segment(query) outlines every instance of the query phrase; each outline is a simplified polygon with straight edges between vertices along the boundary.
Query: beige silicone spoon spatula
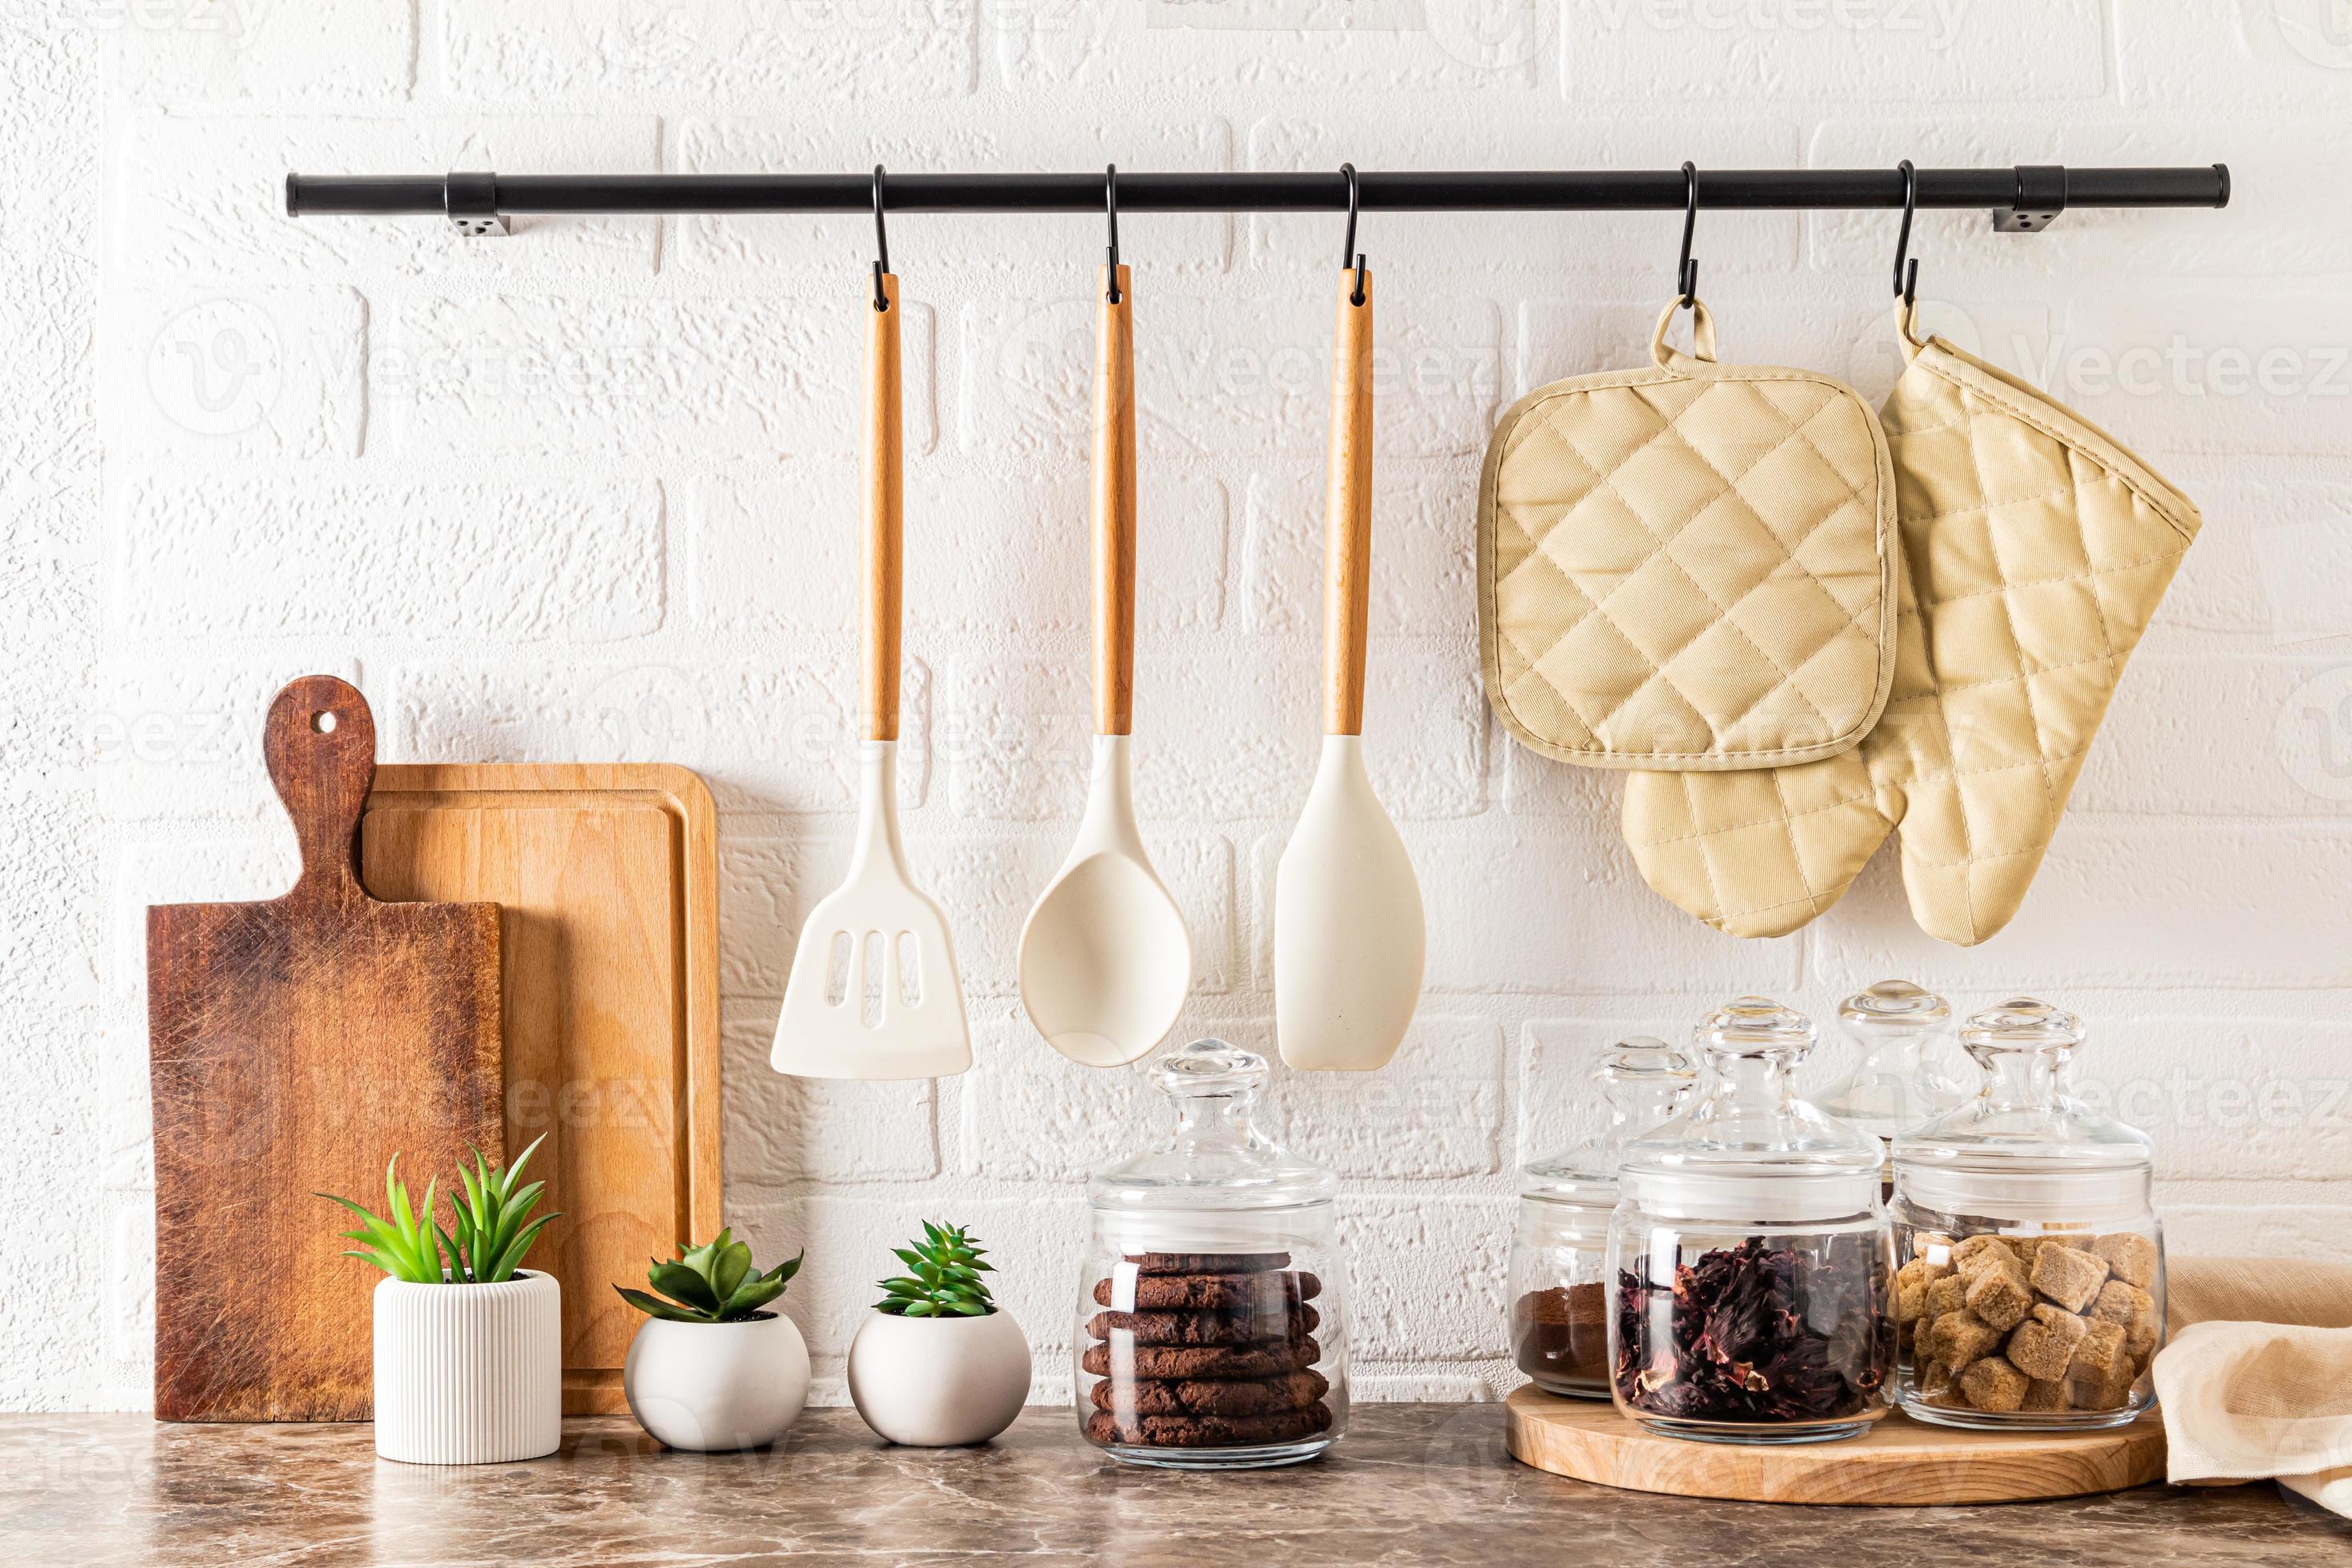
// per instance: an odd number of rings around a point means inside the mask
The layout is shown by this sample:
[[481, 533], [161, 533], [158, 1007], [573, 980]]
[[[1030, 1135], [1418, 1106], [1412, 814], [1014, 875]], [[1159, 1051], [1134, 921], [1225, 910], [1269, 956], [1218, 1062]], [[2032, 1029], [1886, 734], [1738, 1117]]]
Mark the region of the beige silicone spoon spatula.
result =
[[1417, 880], [1399, 833], [1372, 790], [1361, 752], [1370, 552], [1370, 484], [1372, 454], [1371, 281], [1360, 259], [1340, 273], [1328, 479], [1325, 605], [1325, 742], [1309, 798], [1277, 868], [1274, 959], [1277, 1041], [1285, 1062], [1301, 1068], [1366, 1070], [1384, 1066], [1397, 1050], [1415, 1010], [1423, 970], [1424, 919]]
[[899, 712], [902, 552], [902, 436], [898, 280], [877, 268], [869, 319], [861, 658], [862, 720], [860, 816], [850, 870], [843, 885], [813, 909], [800, 936], [770, 1061], [777, 1071], [805, 1077], [897, 1079], [956, 1075], [971, 1066], [971, 1050], [948, 927], [940, 908], [911, 882], [898, 833], [895, 778]]
[[1088, 797], [1076, 845], [1027, 917], [1020, 943], [1019, 981], [1024, 1005], [1040, 1033], [1061, 1053], [1086, 1065], [1112, 1068], [1135, 1060], [1156, 1046], [1176, 1022], [1190, 987], [1192, 955], [1184, 918], [1150, 865], [1135, 822], [1130, 788], [1136, 528], [1135, 413], [1129, 268], [1105, 267], [1097, 337], [1093, 573], [1096, 732]]

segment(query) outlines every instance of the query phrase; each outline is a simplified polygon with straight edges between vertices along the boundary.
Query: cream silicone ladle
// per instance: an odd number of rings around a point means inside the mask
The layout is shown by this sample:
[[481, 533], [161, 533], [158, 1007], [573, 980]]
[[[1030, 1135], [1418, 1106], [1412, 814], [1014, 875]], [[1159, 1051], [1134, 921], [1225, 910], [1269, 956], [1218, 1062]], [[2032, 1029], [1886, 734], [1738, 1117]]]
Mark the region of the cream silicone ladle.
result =
[[1093, 602], [1096, 731], [1087, 800], [1076, 843], [1027, 917], [1021, 938], [1017, 970], [1022, 1000], [1034, 1026], [1055, 1048], [1081, 1064], [1108, 1068], [1133, 1061], [1153, 1048], [1175, 1024], [1191, 984], [1192, 952], [1184, 918], [1151, 866], [1135, 822], [1131, 784], [1133, 649], [1136, 591], [1136, 435], [1129, 268], [1115, 262], [1115, 247], [1098, 305], [1095, 421]]
[[1277, 866], [1275, 904], [1274, 960], [1277, 1044], [1286, 1064], [1302, 1068], [1367, 1070], [1385, 1066], [1400, 1045], [1416, 1008], [1423, 969], [1425, 929], [1420, 889], [1402, 837], [1372, 789], [1362, 754], [1370, 552], [1370, 489], [1372, 452], [1371, 281], [1360, 256], [1340, 273], [1336, 331], [1330, 448], [1327, 480], [1324, 744], [1309, 798]]

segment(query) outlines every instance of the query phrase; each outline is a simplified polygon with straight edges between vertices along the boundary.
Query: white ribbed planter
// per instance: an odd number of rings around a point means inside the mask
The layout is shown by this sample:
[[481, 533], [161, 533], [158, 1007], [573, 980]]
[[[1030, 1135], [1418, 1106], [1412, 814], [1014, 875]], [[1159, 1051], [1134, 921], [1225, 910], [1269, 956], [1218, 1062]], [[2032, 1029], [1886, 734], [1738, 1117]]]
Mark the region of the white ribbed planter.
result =
[[691, 1323], [649, 1318], [639, 1326], [626, 1356], [623, 1386], [632, 1413], [647, 1432], [671, 1448], [712, 1452], [762, 1447], [778, 1439], [803, 1408], [811, 1374], [804, 1340], [792, 1321], [778, 1314], [764, 1314], [731, 1323]]
[[528, 1272], [494, 1285], [425, 1285], [387, 1279], [378, 1284], [373, 1297], [374, 1417], [377, 1453], [383, 1458], [414, 1464], [479, 1464], [534, 1458], [553, 1452], [561, 1443], [561, 1289], [551, 1276]]
[[985, 1317], [918, 1319], [868, 1311], [853, 1341], [845, 1368], [852, 1401], [869, 1427], [890, 1442], [910, 1446], [942, 1447], [984, 1443], [1006, 1429], [1020, 1414], [1031, 1386], [1032, 1366], [1028, 1343], [1009, 1312], [1001, 1310]]

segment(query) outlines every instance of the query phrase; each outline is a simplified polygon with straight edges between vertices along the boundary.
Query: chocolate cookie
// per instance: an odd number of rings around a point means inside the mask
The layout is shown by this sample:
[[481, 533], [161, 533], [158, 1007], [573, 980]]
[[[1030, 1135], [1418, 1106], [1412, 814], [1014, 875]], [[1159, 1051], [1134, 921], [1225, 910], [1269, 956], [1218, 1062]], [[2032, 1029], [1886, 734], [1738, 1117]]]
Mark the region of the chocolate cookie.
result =
[[1320, 1293], [1320, 1281], [1313, 1273], [1142, 1275], [1132, 1279], [1132, 1302], [1120, 1301], [1120, 1280], [1109, 1277], [1096, 1282], [1092, 1299], [1099, 1306], [1126, 1306], [1139, 1310], [1209, 1310], [1233, 1311], [1275, 1312], [1292, 1302], [1312, 1300]]
[[1183, 1253], [1156, 1252], [1124, 1256], [1123, 1261], [1145, 1275], [1223, 1274], [1248, 1274], [1277, 1271], [1287, 1268], [1291, 1260], [1289, 1253]]
[[1261, 1345], [1229, 1348], [1192, 1348], [1126, 1345], [1115, 1352], [1112, 1346], [1097, 1342], [1083, 1352], [1082, 1369], [1092, 1375], [1154, 1379], [1213, 1380], [1268, 1378], [1307, 1369], [1322, 1358], [1320, 1344], [1311, 1337]]
[[1089, 1397], [1097, 1409], [1124, 1415], [1160, 1415], [1237, 1416], [1265, 1415], [1299, 1409], [1318, 1401], [1328, 1390], [1328, 1382], [1320, 1373], [1304, 1371], [1261, 1381], [1130, 1381], [1106, 1379], [1094, 1384]]
[[1090, 1413], [1086, 1426], [1087, 1437], [1098, 1443], [1117, 1443], [1161, 1447], [1205, 1447], [1254, 1446], [1293, 1441], [1328, 1430], [1334, 1419], [1328, 1406], [1318, 1402], [1302, 1408], [1275, 1414], [1242, 1416], [1141, 1415], [1125, 1420], [1105, 1410]]
[[1128, 1334], [1136, 1345], [1217, 1346], [1252, 1345], [1303, 1338], [1318, 1328], [1320, 1317], [1315, 1308], [1301, 1304], [1286, 1314], [1230, 1313], [1215, 1311], [1154, 1310], [1131, 1312], [1108, 1310], [1096, 1313], [1086, 1325], [1090, 1338], [1108, 1342], [1114, 1333]]

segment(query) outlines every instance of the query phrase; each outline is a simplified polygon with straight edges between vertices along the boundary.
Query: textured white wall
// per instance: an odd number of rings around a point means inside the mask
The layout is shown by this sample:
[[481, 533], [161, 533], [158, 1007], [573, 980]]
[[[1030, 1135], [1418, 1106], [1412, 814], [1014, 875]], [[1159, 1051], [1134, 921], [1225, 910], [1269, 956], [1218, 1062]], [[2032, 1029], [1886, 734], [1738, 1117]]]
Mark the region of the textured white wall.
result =
[[[1902, 973], [1976, 1006], [2024, 987], [2066, 1001], [2098, 1026], [2085, 1070], [2161, 1138], [2165, 1201], [2181, 1247], [2352, 1250], [2352, 19], [2338, 0], [13, 0], [0, 98], [0, 515], [6, 528], [0, 973], [13, 1064], [0, 1106], [10, 1289], [0, 1300], [0, 1405], [143, 1406], [152, 1296], [141, 917], [149, 901], [273, 893], [293, 863], [254, 744], [268, 692], [310, 669], [362, 682], [392, 759], [666, 759], [702, 770], [723, 805], [728, 1210], [763, 1248], [811, 1247], [793, 1299], [830, 1392], [884, 1239], [927, 1215], [969, 1221], [993, 1246], [1051, 1389], [1061, 1369], [1084, 1174], [1153, 1133], [1140, 1074], [1072, 1068], [1028, 1033], [1011, 993], [1018, 919], [1064, 848], [1082, 787], [1088, 339], [1098, 219], [901, 217], [891, 237], [909, 310], [908, 842], [957, 922], [981, 1066], [938, 1086], [804, 1086], [771, 1076], [763, 1057], [799, 917], [840, 875], [850, 821], [856, 395], [870, 226], [861, 218], [522, 221], [509, 240], [460, 242], [431, 220], [285, 219], [284, 172], [989, 169], [1397, 167], [2231, 162], [2241, 194], [2228, 213], [2074, 213], [2045, 237], [1994, 236], [1980, 215], [1924, 214], [1916, 244], [1934, 327], [2073, 398], [2190, 489], [2210, 520], [2118, 699], [2031, 902], [2008, 933], [1969, 952], [1920, 936], [1885, 856], [1844, 905], [1796, 938], [1742, 945], [1700, 928], [1644, 889], [1613, 833], [1615, 783], [1516, 752], [1488, 720], [1475, 676], [1471, 491], [1493, 413], [1536, 381], [1630, 361], [1669, 286], [1676, 217], [1368, 216], [1383, 308], [1371, 746], [1425, 880], [1433, 938], [1423, 1015], [1398, 1063], [1372, 1079], [1284, 1078], [1272, 1115], [1288, 1139], [1346, 1173], [1364, 1392], [1466, 1399], [1507, 1388], [1500, 1274], [1515, 1164], [1590, 1114], [1584, 1057], [1618, 1032], [1676, 1032], [1714, 1000], [1754, 988], [1826, 1012], [1852, 986]], [[1130, 216], [1145, 454], [1139, 731], [1147, 833], [1193, 921], [1202, 973], [1185, 1028], [1270, 1047], [1266, 898], [1316, 749], [1317, 565], [1334, 217]], [[1830, 368], [1877, 396], [1895, 370], [1885, 306], [1890, 215], [1702, 215], [1696, 248], [1729, 355]]]

